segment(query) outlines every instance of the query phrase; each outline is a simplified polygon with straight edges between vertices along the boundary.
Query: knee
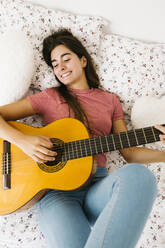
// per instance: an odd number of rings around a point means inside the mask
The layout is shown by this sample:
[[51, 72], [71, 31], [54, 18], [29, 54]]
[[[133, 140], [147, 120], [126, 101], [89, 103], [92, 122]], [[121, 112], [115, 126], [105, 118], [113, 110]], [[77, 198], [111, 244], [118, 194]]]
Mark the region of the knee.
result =
[[129, 165], [125, 166], [125, 171], [127, 171], [127, 173], [128, 179], [135, 183], [139, 186], [139, 188], [143, 189], [145, 191], [153, 192], [156, 196], [157, 192], [157, 181], [155, 176], [151, 171], [150, 169], [149, 169], [145, 166], [141, 164], [133, 163], [131, 164], [127, 164]]
[[[54, 190], [49, 191], [38, 203], [37, 206], [37, 210], [38, 214], [43, 215], [48, 213], [51, 212], [54, 207], [59, 204], [61, 198]], [[59, 197], [60, 199], [58, 199]]]

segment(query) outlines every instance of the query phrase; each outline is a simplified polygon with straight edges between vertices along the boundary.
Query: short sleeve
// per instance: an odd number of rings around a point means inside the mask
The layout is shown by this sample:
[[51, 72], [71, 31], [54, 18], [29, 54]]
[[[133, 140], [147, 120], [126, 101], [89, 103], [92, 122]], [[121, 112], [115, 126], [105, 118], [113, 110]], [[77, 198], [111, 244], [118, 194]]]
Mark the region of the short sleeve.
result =
[[48, 103], [48, 96], [46, 92], [46, 90], [42, 91], [38, 93], [28, 96], [27, 97], [27, 98], [31, 104], [35, 112], [40, 115], [43, 115], [46, 109], [46, 107]]
[[115, 94], [114, 97], [114, 110], [113, 117], [113, 121], [116, 120], [124, 119], [124, 114], [123, 113], [122, 106], [119, 99]]

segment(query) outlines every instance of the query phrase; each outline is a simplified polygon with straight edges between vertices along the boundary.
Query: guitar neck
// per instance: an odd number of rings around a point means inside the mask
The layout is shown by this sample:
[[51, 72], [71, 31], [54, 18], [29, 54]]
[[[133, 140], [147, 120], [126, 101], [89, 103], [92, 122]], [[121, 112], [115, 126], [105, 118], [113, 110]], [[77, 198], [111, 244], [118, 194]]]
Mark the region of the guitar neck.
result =
[[147, 127], [139, 129], [131, 130], [126, 132], [122, 132], [114, 134], [96, 137], [65, 143], [61, 144], [60, 150], [63, 151], [62, 154], [62, 161], [65, 161], [78, 158], [95, 155], [122, 149], [141, 145], [155, 142], [160, 141], [159, 134], [160, 136], [161, 132], [153, 127]]

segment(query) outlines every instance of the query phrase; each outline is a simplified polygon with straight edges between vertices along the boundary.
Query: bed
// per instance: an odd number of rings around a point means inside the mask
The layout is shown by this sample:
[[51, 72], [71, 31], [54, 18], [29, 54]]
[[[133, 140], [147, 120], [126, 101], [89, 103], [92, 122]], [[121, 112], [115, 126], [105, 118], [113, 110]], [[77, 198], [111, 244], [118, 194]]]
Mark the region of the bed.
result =
[[[165, 92], [165, 43], [147, 43], [114, 34], [108, 34], [104, 31], [108, 23], [100, 16], [78, 15], [64, 11], [38, 6], [22, 0], [0, 0], [0, 35], [4, 35], [7, 30], [21, 30], [26, 34], [31, 43], [34, 52], [35, 70], [29, 86], [23, 93], [27, 95], [52, 87], [55, 83], [52, 72], [43, 61], [41, 53], [43, 38], [50, 34], [54, 30], [65, 27], [71, 30], [83, 43], [87, 48], [95, 62], [95, 66], [101, 81], [102, 87], [118, 95], [122, 104], [128, 128], [137, 127], [138, 123], [131, 121], [131, 112], [134, 105], [140, 97], [152, 97], [156, 99], [161, 98]], [[4, 216], [0, 216], [0, 248], [46, 248], [46, 241], [38, 226], [36, 214], [36, 206], [20, 213], [14, 213]], [[164, 163], [155, 163], [146, 165], [156, 176], [158, 184], [158, 195], [152, 211], [141, 237], [136, 248], [161, 248], [165, 247], [165, 176]], [[107, 166], [110, 173], [125, 165], [126, 163], [117, 150], [107, 154], [108, 162]], [[42, 120], [37, 116], [32, 116], [21, 121], [37, 127], [42, 126]], [[159, 142], [156, 144], [145, 145], [148, 147], [164, 149], [162, 144]], [[154, 124], [156, 114], [153, 114], [153, 123]], [[165, 116], [162, 115], [162, 121], [165, 120]], [[143, 113], [141, 120], [145, 117]], [[143, 125], [143, 120], [139, 125]], [[149, 104], [146, 108], [150, 108]]]

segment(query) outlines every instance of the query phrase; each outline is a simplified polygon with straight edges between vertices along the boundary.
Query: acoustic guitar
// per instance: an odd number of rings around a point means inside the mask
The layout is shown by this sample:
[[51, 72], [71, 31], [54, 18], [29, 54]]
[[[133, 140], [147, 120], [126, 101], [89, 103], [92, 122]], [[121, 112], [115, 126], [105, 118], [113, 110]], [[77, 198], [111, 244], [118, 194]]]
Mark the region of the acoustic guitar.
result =
[[95, 172], [94, 154], [95, 155], [121, 149], [159, 141], [159, 134], [162, 133], [153, 127], [148, 127], [140, 129], [131, 130], [131, 131], [90, 138], [87, 129], [81, 122], [76, 119], [70, 118], [65, 118], [56, 121], [42, 128], [37, 128], [15, 121], [7, 122], [12, 126], [26, 134], [46, 136], [50, 138], [53, 144], [53, 150], [57, 151], [56, 160], [43, 163], [39, 163], [35, 161], [21, 150], [21, 149], [5, 140], [0, 139], [1, 163], [0, 197], [0, 215], [8, 214], [20, 210], [29, 208], [45, 195], [50, 189], [67, 190], [74, 190], [88, 184]]

